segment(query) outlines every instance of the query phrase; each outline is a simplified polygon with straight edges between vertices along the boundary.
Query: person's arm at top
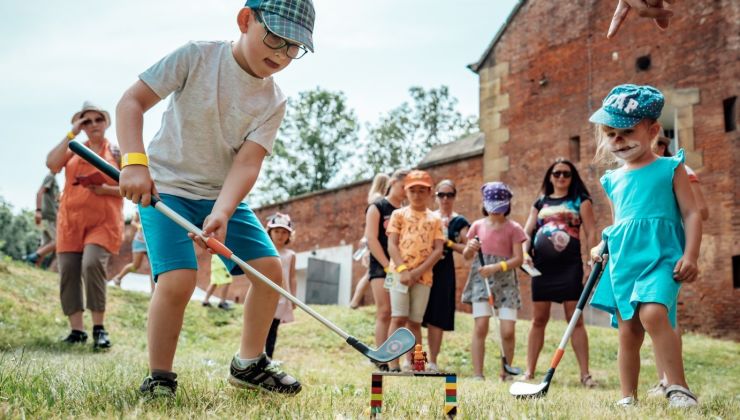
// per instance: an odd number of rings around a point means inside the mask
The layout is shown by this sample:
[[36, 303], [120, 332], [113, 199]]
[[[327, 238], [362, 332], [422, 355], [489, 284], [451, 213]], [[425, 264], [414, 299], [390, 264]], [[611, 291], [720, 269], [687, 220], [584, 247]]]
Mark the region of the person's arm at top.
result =
[[682, 216], [684, 227], [686, 240], [683, 255], [676, 264], [674, 268], [674, 280], [682, 282], [692, 282], [697, 279], [698, 271], [698, 264], [699, 250], [701, 241], [702, 229], [701, 215], [695, 202], [693, 193], [691, 189], [689, 178], [685, 170], [680, 166], [674, 171], [673, 186], [675, 194]]
[[661, 30], [666, 29], [669, 25], [673, 12], [665, 8], [663, 2], [672, 4], [675, 0], [618, 0], [610, 26], [607, 33], [607, 38], [614, 37], [626, 19], [631, 9], [635, 9], [639, 17], [654, 19], [657, 25]]
[[390, 262], [387, 257], [378, 239], [378, 227], [381, 215], [378, 209], [375, 205], [370, 205], [367, 210], [366, 214], [365, 229], [365, 236], [367, 239], [368, 248], [373, 256], [384, 268], [388, 267]]
[[[255, 184], [267, 151], [264, 147], [248, 139], [242, 145], [235, 157], [216, 201], [210, 213], [203, 222], [203, 235], [214, 237], [221, 242], [225, 242], [228, 221], [241, 201], [245, 198]], [[200, 245], [205, 247], [205, 243], [199, 238], [194, 238], [192, 234], [189, 235]]]
[[[122, 155], [129, 153], [145, 153], [143, 141], [143, 114], [158, 103], [161, 99], [149, 86], [140, 80], [137, 81], [126, 91], [116, 107], [116, 133]], [[130, 165], [122, 168], [119, 183], [120, 195], [130, 200], [135, 204], [140, 203], [144, 206], [148, 206], [151, 202], [152, 195], [157, 195], [148, 167], [141, 165]]]
[[531, 207], [529, 215], [524, 227], [524, 231], [527, 237], [527, 239], [521, 244], [523, 257], [523, 263], [532, 264], [532, 260], [529, 254], [533, 241], [533, 236], [535, 232], [537, 218], [539, 211], [535, 206]]

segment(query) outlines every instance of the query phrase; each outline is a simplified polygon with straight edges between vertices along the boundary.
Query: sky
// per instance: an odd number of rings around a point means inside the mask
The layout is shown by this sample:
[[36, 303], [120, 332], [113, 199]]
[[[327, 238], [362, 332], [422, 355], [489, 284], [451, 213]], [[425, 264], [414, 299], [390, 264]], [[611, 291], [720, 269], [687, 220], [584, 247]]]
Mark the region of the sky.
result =
[[[239, 34], [235, 16], [244, 2], [232, 0], [128, 0], [124, 2], [103, 2], [88, 0], [41, 1], [0, 1], [0, 118], [0, 196], [14, 206], [15, 210], [35, 208], [35, 195], [46, 172], [45, 156], [70, 129], [70, 118], [88, 99], [112, 113], [123, 92], [136, 81], [138, 75], [162, 57], [190, 40], [236, 40]], [[459, 101], [459, 110], [465, 115], [478, 115], [478, 77], [465, 66], [478, 60], [514, 6], [516, 0], [457, 0], [453, 2], [410, 0], [314, 0], [317, 15], [314, 33], [315, 54], [308, 54], [274, 77], [289, 98], [316, 87], [345, 93], [349, 105], [363, 124], [376, 121], [379, 116], [408, 100], [408, 88], [412, 86], [431, 88], [446, 85]], [[166, 103], [165, 99], [145, 115], [144, 138], [146, 143], [156, 134]], [[114, 126], [106, 132], [107, 139], [116, 142]], [[63, 182], [61, 173], [56, 180]]]

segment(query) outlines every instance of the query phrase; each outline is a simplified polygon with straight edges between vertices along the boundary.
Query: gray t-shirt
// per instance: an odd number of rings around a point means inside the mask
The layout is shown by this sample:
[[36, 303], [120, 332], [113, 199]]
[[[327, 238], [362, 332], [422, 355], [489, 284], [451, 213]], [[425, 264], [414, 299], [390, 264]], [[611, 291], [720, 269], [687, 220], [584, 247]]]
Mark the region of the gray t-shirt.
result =
[[60, 193], [54, 174], [48, 173], [44, 179], [42, 185], [44, 191], [42, 195], [41, 207], [42, 219], [50, 221], [55, 221], [56, 219], [58, 208], [58, 201]]
[[162, 59], [139, 76], [162, 100], [174, 92], [162, 119], [162, 126], [148, 147], [150, 170], [158, 191], [191, 199], [216, 199], [236, 154], [246, 140], [256, 143], [271, 153], [276, 135], [285, 112], [286, 98], [272, 78], [261, 79], [253, 77], [241, 68], [233, 57], [231, 42], [190, 42]]

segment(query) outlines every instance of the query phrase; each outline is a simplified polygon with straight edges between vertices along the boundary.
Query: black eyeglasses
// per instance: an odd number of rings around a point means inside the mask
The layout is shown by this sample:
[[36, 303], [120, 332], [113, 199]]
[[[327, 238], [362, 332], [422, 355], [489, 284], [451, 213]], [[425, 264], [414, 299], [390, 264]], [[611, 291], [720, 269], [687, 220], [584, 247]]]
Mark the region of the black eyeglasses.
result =
[[299, 44], [291, 43], [270, 31], [264, 21], [260, 12], [256, 12], [255, 16], [258, 21], [264, 28], [266, 32], [265, 36], [263, 38], [263, 43], [272, 50], [279, 50], [287, 46], [286, 53], [287, 56], [292, 59], [301, 59], [308, 51], [305, 47]]
[[106, 121], [104, 117], [98, 117], [93, 120], [92, 119], [88, 119], [83, 122], [82, 123], [83, 126], [88, 126], [92, 124], [94, 122], [98, 124], [101, 124], [105, 122]]
[[436, 196], [441, 199], [444, 198], [453, 198], [457, 195], [456, 194], [455, 192], [438, 192], [437, 191]]
[[568, 179], [566, 178], [571, 178], [572, 174], [571, 171], [553, 171], [551, 175], [556, 178], [558, 178], [562, 177]]

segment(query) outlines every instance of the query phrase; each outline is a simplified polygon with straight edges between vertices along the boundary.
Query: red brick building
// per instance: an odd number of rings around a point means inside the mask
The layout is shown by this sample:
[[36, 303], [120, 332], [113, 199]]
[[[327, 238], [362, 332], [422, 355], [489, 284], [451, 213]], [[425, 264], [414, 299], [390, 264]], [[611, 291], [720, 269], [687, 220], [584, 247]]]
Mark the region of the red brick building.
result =
[[[616, 2], [603, 0], [555, 2], [541, 0], [522, 1], [516, 5], [509, 18], [477, 62], [468, 66], [480, 76], [480, 126], [485, 135], [484, 180], [504, 180], [523, 196], [534, 197], [544, 171], [556, 156], [565, 156], [576, 162], [595, 199], [595, 211], [600, 229], [611, 223], [609, 207], [597, 180], [604, 170], [591, 164], [594, 151], [593, 129], [587, 119], [611, 88], [620, 83], [651, 84], [665, 93], [666, 103], [661, 122], [676, 145], [686, 150], [687, 162], [699, 175], [710, 211], [710, 218], [704, 225], [700, 262], [701, 276], [697, 282], [686, 286], [681, 293], [679, 312], [684, 328], [740, 339], [740, 283], [738, 269], [740, 224], [737, 204], [739, 195], [736, 179], [740, 176], [736, 102], [740, 77], [739, 55], [740, 10], [735, 2], [705, 0], [679, 3], [669, 29], [662, 34], [652, 22], [632, 16], [613, 41], [604, 38]], [[530, 203], [522, 199], [515, 204], [514, 218], [521, 221]]]

